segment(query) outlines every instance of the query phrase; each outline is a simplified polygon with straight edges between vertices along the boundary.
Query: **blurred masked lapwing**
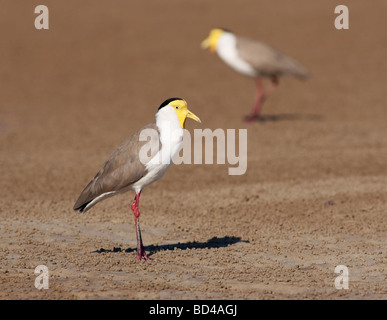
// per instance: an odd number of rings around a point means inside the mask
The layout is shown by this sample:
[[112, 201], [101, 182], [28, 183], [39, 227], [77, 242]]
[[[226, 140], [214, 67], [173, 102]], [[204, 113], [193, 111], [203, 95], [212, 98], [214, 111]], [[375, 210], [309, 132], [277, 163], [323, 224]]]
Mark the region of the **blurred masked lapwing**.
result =
[[[287, 75], [301, 79], [305, 79], [308, 75], [308, 71], [296, 61], [267, 45], [261, 42], [238, 36], [227, 30], [219, 28], [211, 30], [209, 36], [203, 41], [201, 45], [203, 49], [208, 49], [213, 52], [216, 52], [223, 61], [233, 69], [241, 74], [254, 78], [256, 86], [256, 97], [253, 109], [251, 115], [247, 117], [247, 121], [249, 122], [259, 118], [263, 103], [270, 94], [272, 93], [279, 82], [279, 77]], [[270, 78], [270, 87], [266, 90], [263, 84], [261, 78]]]
[[[145, 126], [122, 143], [111, 155], [93, 179], [89, 182], [80, 195], [73, 208], [75, 211], [85, 212], [104, 199], [132, 190], [136, 193], [134, 200], [131, 206], [134, 216], [136, 229], [137, 245], [137, 260], [148, 259], [143, 246], [139, 221], [140, 212], [139, 209], [139, 200], [141, 192], [145, 186], [161, 178], [165, 173], [169, 167], [175, 155], [179, 152], [182, 147], [186, 118], [190, 118], [196, 121], [201, 122], [199, 118], [188, 110], [186, 101], [179, 98], [172, 98], [163, 102], [160, 106], [155, 116], [156, 122]], [[147, 142], [151, 145], [146, 147], [146, 157], [141, 156], [141, 151]], [[140, 139], [141, 133], [146, 130], [148, 139]]]

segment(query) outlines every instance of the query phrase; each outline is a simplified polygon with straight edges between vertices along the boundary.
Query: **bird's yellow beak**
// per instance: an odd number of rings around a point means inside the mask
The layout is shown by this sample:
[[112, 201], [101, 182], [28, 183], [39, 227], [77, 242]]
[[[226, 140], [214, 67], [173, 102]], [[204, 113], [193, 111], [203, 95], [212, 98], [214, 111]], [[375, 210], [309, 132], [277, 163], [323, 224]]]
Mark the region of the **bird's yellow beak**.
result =
[[192, 119], [200, 123], [201, 123], [201, 121], [199, 117], [198, 117], [193, 113], [187, 109], [185, 111], [183, 110], [179, 112], [177, 112], [180, 123], [182, 128], [185, 129], [185, 125], [186, 119], [187, 117]]
[[208, 37], [203, 41], [202, 40], [201, 47], [204, 49], [208, 49], [212, 52], [215, 52], [217, 47], [217, 43], [220, 37], [224, 31], [221, 29], [212, 29]]
[[200, 123], [201, 123], [201, 121], [199, 117], [198, 117], [193, 113], [187, 109], [188, 113], [187, 112], [187, 117], [192, 119]]
[[193, 113], [189, 110], [188, 109], [187, 104], [185, 100], [174, 100], [168, 105], [171, 105], [174, 109], [179, 119], [182, 128], [185, 129], [185, 122], [187, 117], [192, 119], [200, 123], [201, 123], [201, 120]]
[[216, 49], [212, 46], [211, 48], [211, 41], [210, 37], [208, 37], [203, 41], [202, 41], [201, 45], [202, 49], [210, 49], [213, 53], [215, 50]]

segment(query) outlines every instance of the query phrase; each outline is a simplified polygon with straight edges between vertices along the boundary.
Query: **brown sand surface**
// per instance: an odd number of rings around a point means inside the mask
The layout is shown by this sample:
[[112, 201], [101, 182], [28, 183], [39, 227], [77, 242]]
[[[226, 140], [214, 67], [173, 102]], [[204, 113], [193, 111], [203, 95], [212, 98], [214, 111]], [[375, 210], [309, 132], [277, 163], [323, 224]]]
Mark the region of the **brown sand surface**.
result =
[[[336, 1], [280, 0], [275, 2], [254, 0], [142, 1], [44, 1], [50, 11], [50, 30], [34, 29], [34, 8], [41, 2], [3, 0], [0, 13], [0, 220], [0, 299], [387, 299], [387, 108], [386, 103], [387, 63], [386, 0], [349, 1], [350, 30], [335, 30], [334, 25]], [[229, 165], [173, 165], [163, 179], [145, 188], [141, 200], [141, 220], [144, 244], [151, 261], [137, 261], [135, 230], [130, 205], [135, 194], [130, 193], [105, 200], [85, 214], [75, 213], [72, 207], [80, 192], [119, 143], [143, 125], [152, 121], [160, 102], [172, 96], [183, 97], [203, 122], [186, 121], [189, 132], [199, 128], [248, 129], [248, 165], [246, 175], [228, 176]], [[241, 119], [250, 112], [254, 97], [254, 83], [225, 66], [216, 56], [200, 49], [200, 43], [212, 28], [219, 26], [266, 42], [298, 60], [310, 70], [312, 77], [304, 82], [288, 78], [281, 79], [279, 88], [265, 104], [262, 121], [247, 125]], [[349, 290], [337, 290], [334, 284], [337, 265], [346, 265], [349, 271]], [[49, 269], [49, 289], [36, 290], [34, 269], [43, 264]]]

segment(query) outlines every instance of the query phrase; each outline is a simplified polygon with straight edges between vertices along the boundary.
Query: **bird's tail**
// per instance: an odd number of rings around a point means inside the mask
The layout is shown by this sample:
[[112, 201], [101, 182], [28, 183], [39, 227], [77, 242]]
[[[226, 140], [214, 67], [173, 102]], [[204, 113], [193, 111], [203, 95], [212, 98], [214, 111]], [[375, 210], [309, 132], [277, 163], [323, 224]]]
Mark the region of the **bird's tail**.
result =
[[78, 212], [82, 213], [86, 210], [85, 209], [91, 201], [90, 201], [86, 203], [85, 203], [81, 205], [80, 205], [76, 203], [73, 208], [74, 211], [80, 211]]
[[310, 74], [308, 70], [303, 66], [299, 63], [293, 60], [292, 60], [290, 65], [289, 63], [290, 74], [297, 78], [301, 80], [305, 80], [310, 77]]

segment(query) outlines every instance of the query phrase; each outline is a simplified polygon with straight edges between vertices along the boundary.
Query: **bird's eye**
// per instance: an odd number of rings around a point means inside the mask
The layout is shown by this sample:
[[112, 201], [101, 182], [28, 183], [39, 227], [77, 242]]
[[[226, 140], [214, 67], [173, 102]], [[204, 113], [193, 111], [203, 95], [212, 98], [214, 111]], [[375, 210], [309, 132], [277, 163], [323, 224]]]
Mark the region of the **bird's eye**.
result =
[[178, 106], [176, 106], [175, 109], [178, 109]]

